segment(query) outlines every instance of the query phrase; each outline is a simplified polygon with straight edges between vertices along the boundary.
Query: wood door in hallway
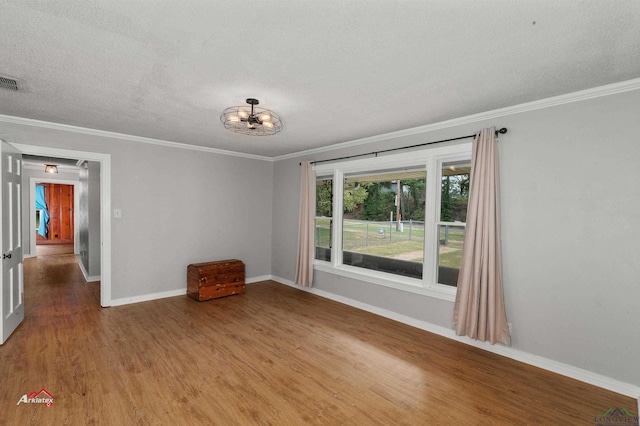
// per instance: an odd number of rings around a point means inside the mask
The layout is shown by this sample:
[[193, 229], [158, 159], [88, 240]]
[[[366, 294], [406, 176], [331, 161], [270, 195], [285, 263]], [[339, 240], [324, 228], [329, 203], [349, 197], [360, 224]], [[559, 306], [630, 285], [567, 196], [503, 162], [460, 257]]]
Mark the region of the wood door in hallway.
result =
[[68, 244], [74, 242], [74, 189], [73, 185], [49, 183], [37, 183], [45, 187], [45, 199], [50, 217], [47, 238], [37, 234], [37, 244]]

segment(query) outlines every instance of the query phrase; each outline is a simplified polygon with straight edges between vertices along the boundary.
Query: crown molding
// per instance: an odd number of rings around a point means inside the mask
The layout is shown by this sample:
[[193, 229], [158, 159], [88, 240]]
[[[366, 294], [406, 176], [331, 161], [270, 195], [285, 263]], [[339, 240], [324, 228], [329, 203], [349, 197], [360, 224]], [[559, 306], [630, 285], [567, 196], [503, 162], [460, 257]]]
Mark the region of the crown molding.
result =
[[225, 150], [139, 136], [50, 122], [0, 114], [0, 122], [8, 123], [111, 138], [168, 147], [198, 151], [258, 160], [272, 162], [347, 148], [403, 137], [445, 129], [481, 121], [494, 119], [535, 110], [631, 91], [640, 89], [640, 78], [629, 80], [521, 104], [457, 118], [436, 123], [334, 144], [327, 146], [271, 157]]
[[640, 78], [634, 79], [552, 97], [471, 115], [422, 126], [402, 130], [321, 147], [273, 157], [271, 161], [278, 161], [347, 148], [403, 137], [455, 127], [476, 122], [500, 118], [507, 116], [545, 108], [597, 98], [640, 89]]
[[57, 123], [0, 114], [0, 122], [36, 127], [69, 132], [117, 139], [168, 147], [198, 151], [245, 158], [266, 161], [274, 161], [271, 157], [243, 153], [182, 143], [138, 136], [89, 128], [75, 126]]

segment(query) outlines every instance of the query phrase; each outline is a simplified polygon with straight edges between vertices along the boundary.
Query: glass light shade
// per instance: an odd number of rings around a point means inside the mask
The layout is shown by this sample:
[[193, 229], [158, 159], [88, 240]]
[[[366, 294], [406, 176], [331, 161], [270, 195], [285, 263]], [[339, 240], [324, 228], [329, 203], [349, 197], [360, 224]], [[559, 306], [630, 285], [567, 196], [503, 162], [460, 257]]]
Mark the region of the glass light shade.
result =
[[240, 117], [238, 116], [230, 116], [228, 119], [229, 121], [234, 122], [238, 122], [240, 121]]
[[249, 117], [249, 113], [247, 111], [243, 110], [239, 110], [238, 112], [238, 116], [241, 118], [245, 119]]
[[270, 122], [271, 120], [271, 116], [268, 114], [261, 114], [259, 117], [260, 121], [266, 122]]
[[51, 174], [58, 173], [58, 170], [56, 165], [51, 165], [47, 164], [46, 166], [45, 164], [45, 173], [49, 173]]
[[268, 128], [273, 128], [274, 124], [268, 121], [264, 121], [263, 123], [263, 127], [264, 126]]

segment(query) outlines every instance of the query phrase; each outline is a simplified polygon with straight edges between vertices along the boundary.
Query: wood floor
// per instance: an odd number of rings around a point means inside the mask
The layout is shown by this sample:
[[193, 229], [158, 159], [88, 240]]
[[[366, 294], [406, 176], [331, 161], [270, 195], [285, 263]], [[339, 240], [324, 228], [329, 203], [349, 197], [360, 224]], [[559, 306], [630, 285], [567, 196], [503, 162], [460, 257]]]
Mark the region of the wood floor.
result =
[[54, 243], [50, 244], [36, 244], [36, 256], [43, 256], [66, 255], [73, 254], [74, 247], [73, 243]]
[[[99, 283], [85, 283], [72, 255], [36, 257], [25, 261], [26, 320], [0, 349], [0, 425], [52, 424], [159, 425], [205, 424], [214, 425], [443, 425], [474, 424], [485, 425], [524, 424], [593, 425], [594, 417], [613, 407], [626, 407], [635, 413], [635, 400], [523, 364], [273, 282], [248, 284], [246, 294], [199, 303], [185, 296], [104, 309], [99, 307]], [[18, 402], [23, 395], [45, 388], [53, 397], [53, 406]]]

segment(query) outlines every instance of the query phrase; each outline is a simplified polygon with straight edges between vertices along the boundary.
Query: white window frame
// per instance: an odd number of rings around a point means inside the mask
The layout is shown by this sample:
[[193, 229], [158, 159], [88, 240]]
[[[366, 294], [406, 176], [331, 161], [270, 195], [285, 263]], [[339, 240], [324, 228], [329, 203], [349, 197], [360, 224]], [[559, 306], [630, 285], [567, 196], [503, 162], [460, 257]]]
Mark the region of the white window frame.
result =
[[[454, 301], [457, 288], [437, 283], [438, 224], [440, 223], [440, 211], [442, 176], [442, 164], [451, 161], [470, 160], [472, 151], [472, 143], [463, 143], [389, 155], [381, 157], [362, 159], [332, 163], [320, 163], [313, 166], [317, 178], [330, 177], [333, 181], [333, 215], [331, 261], [314, 260], [314, 269], [366, 282], [446, 300]], [[423, 168], [427, 171], [423, 273], [422, 280], [383, 272], [342, 264], [343, 193], [344, 179], [345, 174], [364, 173], [374, 173], [386, 170], [396, 170], [402, 168]]]

